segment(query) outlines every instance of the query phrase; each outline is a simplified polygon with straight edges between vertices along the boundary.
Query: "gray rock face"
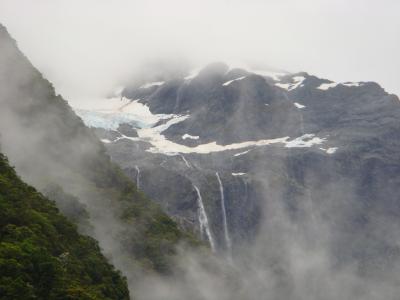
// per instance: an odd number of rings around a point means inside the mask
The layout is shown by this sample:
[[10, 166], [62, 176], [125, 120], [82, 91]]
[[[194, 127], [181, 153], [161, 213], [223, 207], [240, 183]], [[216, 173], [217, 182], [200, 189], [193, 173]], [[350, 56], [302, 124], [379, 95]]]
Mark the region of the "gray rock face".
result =
[[133, 126], [129, 124], [123, 123], [124, 124], [120, 124], [116, 131], [123, 135], [130, 137], [138, 137], [137, 131], [136, 130]]
[[[192, 145], [216, 141], [222, 144], [226, 144], [251, 140], [267, 139], [282, 136], [299, 136], [298, 122], [300, 117], [292, 103], [281, 90], [265, 80], [262, 76], [237, 69], [229, 71], [227, 66], [223, 64], [213, 64], [202, 70], [195, 78], [188, 80], [175, 80], [166, 83], [156, 88], [145, 89], [147, 94], [141, 88], [134, 90], [126, 89], [122, 95], [131, 99], [138, 99], [149, 106], [150, 110], [154, 113], [172, 114], [190, 114], [190, 118], [167, 129], [164, 134], [168, 139], [185, 144]], [[181, 136], [188, 134], [201, 137], [196, 141], [190, 140], [182, 141]]]
[[[344, 264], [355, 259], [365, 273], [378, 264], [385, 269], [400, 256], [399, 248], [391, 235], [400, 227], [400, 135], [400, 103], [398, 98], [385, 92], [378, 84], [372, 82], [339, 84], [304, 73], [268, 77], [239, 69], [229, 69], [225, 64], [213, 64], [202, 70], [192, 79], [179, 78], [145, 89], [126, 88], [123, 97], [135, 99], [148, 106], [153, 113], [190, 115], [186, 119], [170, 126], [162, 133], [168, 141], [192, 147], [212, 142], [222, 145], [287, 137], [286, 143], [256, 145], [252, 143], [237, 148], [227, 146], [225, 150], [206, 153], [178, 151], [168, 155], [151, 151], [151, 141], [120, 140], [106, 145], [111, 156], [134, 181], [137, 176], [136, 165], [141, 169], [141, 189], [159, 202], [164, 210], [200, 234], [199, 207], [194, 185], [199, 188], [218, 251], [227, 251], [222, 212], [220, 186], [215, 174], [219, 173], [223, 185], [227, 225], [233, 246], [233, 253], [255, 239], [263, 225], [269, 221], [277, 205], [282, 206], [289, 219], [305, 230], [312, 241], [319, 224], [330, 227], [331, 251], [338, 264]], [[390, 232], [384, 229], [390, 223]], [[182, 139], [185, 134], [193, 138]]]

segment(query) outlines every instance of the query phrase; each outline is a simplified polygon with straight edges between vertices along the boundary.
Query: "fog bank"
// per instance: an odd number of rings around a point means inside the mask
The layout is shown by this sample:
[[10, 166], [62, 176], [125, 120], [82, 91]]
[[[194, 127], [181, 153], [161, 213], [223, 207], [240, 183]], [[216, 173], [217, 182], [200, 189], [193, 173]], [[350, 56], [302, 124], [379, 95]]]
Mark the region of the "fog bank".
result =
[[400, 94], [398, 83], [400, 64], [398, 56], [400, 49], [400, 21], [398, 17], [400, 3], [394, 0], [372, 1], [285, 0], [251, 1], [224, 0], [186, 1], [181, 0], [163, 1], [92, 0], [82, 1], [18, 0], [0, 0], [0, 19], [18, 41], [21, 48], [31, 61], [55, 84], [56, 90], [72, 102], [84, 95], [103, 94], [125, 80], [143, 64], [156, 61], [180, 62], [185, 61], [195, 65], [217, 60], [232, 62], [248, 62], [271, 66], [295, 72], [306, 71], [337, 81], [377, 81], [390, 92]]

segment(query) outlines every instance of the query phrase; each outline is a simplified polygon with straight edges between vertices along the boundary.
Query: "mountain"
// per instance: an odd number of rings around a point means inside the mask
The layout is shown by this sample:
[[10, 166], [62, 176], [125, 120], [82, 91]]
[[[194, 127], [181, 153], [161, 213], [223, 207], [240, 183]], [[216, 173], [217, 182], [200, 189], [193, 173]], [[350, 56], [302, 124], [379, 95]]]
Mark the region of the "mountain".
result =
[[131, 292], [140, 281], [142, 272], [164, 274], [171, 272], [177, 244], [199, 245], [189, 234], [181, 231], [175, 222], [164, 213], [158, 205], [149, 200], [121, 170], [118, 166], [111, 161], [103, 145], [75, 114], [67, 103], [60, 95], [56, 95], [53, 87], [18, 49], [16, 43], [9, 35], [4, 27], [0, 25], [0, 138], [2, 149], [22, 179], [55, 202], [62, 212], [71, 220], [77, 223], [81, 233], [87, 234], [99, 241], [99, 245], [103, 252], [118, 269], [127, 277]]
[[76, 226], [60, 214], [54, 203], [47, 199], [35, 189], [21, 181], [4, 156], [0, 154], [0, 275], [0, 299], [129, 299], [129, 294], [126, 283], [119, 272], [112, 267], [101, 253], [97, 242], [91, 238], [78, 234]]
[[[168, 139], [188, 145], [194, 145], [216, 141], [223, 145], [243, 141], [265, 139], [299, 133], [298, 128], [296, 127], [298, 115], [295, 108], [289, 100], [285, 98], [285, 94], [269, 85], [262, 76], [250, 73], [242, 69], [229, 69], [227, 65], [220, 63], [216, 63], [203, 68], [194, 78], [184, 78], [168, 81], [159, 86], [155, 85], [144, 88], [128, 88], [124, 90], [122, 96], [132, 99], [139, 99], [148, 105], [152, 113], [173, 114], [191, 114], [189, 118], [167, 129], [164, 133]], [[190, 139], [181, 140], [184, 134], [202, 137], [196, 140]]]
[[[100, 100], [90, 109], [72, 109], [21, 53], [2, 26], [0, 32], [0, 134], [2, 149], [23, 179], [55, 202], [63, 214], [78, 225], [80, 231], [97, 239], [101, 250], [114, 266], [126, 276], [131, 293], [141, 299], [179, 300], [184, 299], [214, 300], [229, 299], [397, 299], [400, 283], [398, 276], [400, 268], [399, 150], [400, 104], [397, 96], [389, 94], [375, 82], [334, 82], [305, 73], [278, 72], [231, 67], [223, 63], [215, 63], [191, 73], [173, 72], [157, 77], [146, 76], [134, 81], [113, 98]], [[194, 232], [216, 255], [186, 251], [186, 245], [202, 245], [188, 232]]]
[[[400, 250], [396, 233], [400, 226], [399, 218], [400, 146], [400, 103], [397, 96], [389, 94], [375, 82], [353, 82], [337, 83], [302, 72], [294, 74], [234, 68], [222, 63], [214, 63], [192, 74], [165, 80], [128, 85], [119, 97], [107, 100], [90, 110], [76, 111], [102, 140], [112, 158], [139, 187], [144, 192], [159, 203], [168, 214], [176, 219], [183, 228], [191, 228], [220, 253], [239, 259], [248, 247], [267, 235], [269, 242], [264, 251], [273, 245], [281, 245], [287, 231], [277, 233], [269, 232], [281, 221], [276, 218], [281, 214], [286, 226], [295, 226], [298, 236], [312, 245], [321, 243], [326, 249], [331, 263], [339, 268], [355, 263], [358, 273], [367, 276], [394, 272], [400, 257]], [[281, 255], [279, 251], [273, 254], [276, 260]]]

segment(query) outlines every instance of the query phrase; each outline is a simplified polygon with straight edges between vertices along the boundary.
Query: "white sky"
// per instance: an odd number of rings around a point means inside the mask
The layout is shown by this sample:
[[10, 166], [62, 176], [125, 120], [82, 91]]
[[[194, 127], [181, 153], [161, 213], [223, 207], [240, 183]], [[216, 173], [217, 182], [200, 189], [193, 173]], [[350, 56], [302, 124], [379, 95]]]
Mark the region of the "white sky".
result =
[[392, 0], [236, 0], [38, 0], [0, 0], [0, 22], [6, 26], [24, 52], [66, 98], [80, 98], [84, 95], [103, 93], [144, 62], [162, 58], [187, 59], [199, 64], [216, 60], [231, 61], [252, 60], [293, 72], [304, 71], [337, 81], [377, 81], [389, 92], [400, 94], [400, 0]]

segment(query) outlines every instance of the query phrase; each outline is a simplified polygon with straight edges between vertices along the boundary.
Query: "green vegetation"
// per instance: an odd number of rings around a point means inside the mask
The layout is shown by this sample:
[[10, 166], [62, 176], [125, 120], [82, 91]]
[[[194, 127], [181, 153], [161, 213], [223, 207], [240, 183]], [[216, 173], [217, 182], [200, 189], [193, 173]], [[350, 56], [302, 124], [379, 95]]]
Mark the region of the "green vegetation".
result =
[[78, 234], [76, 226], [60, 214], [54, 203], [47, 199], [33, 188], [21, 181], [4, 156], [0, 154], [0, 299], [122, 299], [129, 299], [126, 283], [119, 273], [109, 264], [101, 253], [97, 243], [91, 238]]
[[[194, 238], [178, 229], [177, 224], [168, 217], [161, 209], [136, 188], [135, 184], [125, 176], [121, 169], [112, 162], [104, 146], [76, 114], [64, 99], [56, 93], [53, 87], [22, 53], [4, 27], [0, 26], [0, 133], [3, 151], [23, 179], [56, 203], [62, 214], [82, 231], [98, 239], [105, 252], [112, 254], [117, 268], [123, 269], [130, 283], [134, 282], [141, 270], [166, 274], [171, 273], [177, 244], [182, 243], [199, 245]], [[11, 224], [20, 224], [16, 220], [32, 220], [35, 215], [35, 224], [21, 224], [33, 232], [37, 220], [40, 229], [46, 230], [34, 244], [43, 248], [48, 242], [53, 248], [48, 248], [49, 254], [54, 260], [68, 252], [67, 259], [74, 261], [74, 257], [78, 258], [83, 270], [89, 270], [83, 254], [74, 255], [74, 243], [63, 236], [62, 232], [47, 228], [41, 205], [32, 214], [29, 205], [25, 207], [17, 201], [13, 204], [6, 202], [10, 208], [1, 208], [2, 219]], [[70, 264], [53, 270], [66, 273], [61, 278], [79, 278], [77, 269], [67, 269]], [[92, 277], [83, 271], [81, 275], [88, 281], [80, 281], [77, 290], [85, 290], [85, 285], [91, 283]], [[70, 282], [66, 279], [66, 283], [55, 283], [55, 290], [63, 290]], [[100, 284], [109, 287], [108, 277], [104, 273]], [[96, 271], [102, 270], [105, 263], [96, 263]], [[55, 204], [47, 204], [50, 211], [55, 211]], [[35, 256], [26, 254], [26, 264]], [[70, 224], [57, 213], [57, 218], [61, 218], [65, 224]], [[41, 195], [35, 192], [37, 199], [44, 199]], [[95, 243], [85, 238], [85, 244]], [[60, 239], [60, 244], [53, 245], [54, 241]], [[37, 250], [44, 255], [47, 250]], [[7, 248], [1, 244], [0, 251]], [[79, 242], [76, 247], [83, 246]], [[53, 235], [57, 233], [57, 239]]]

